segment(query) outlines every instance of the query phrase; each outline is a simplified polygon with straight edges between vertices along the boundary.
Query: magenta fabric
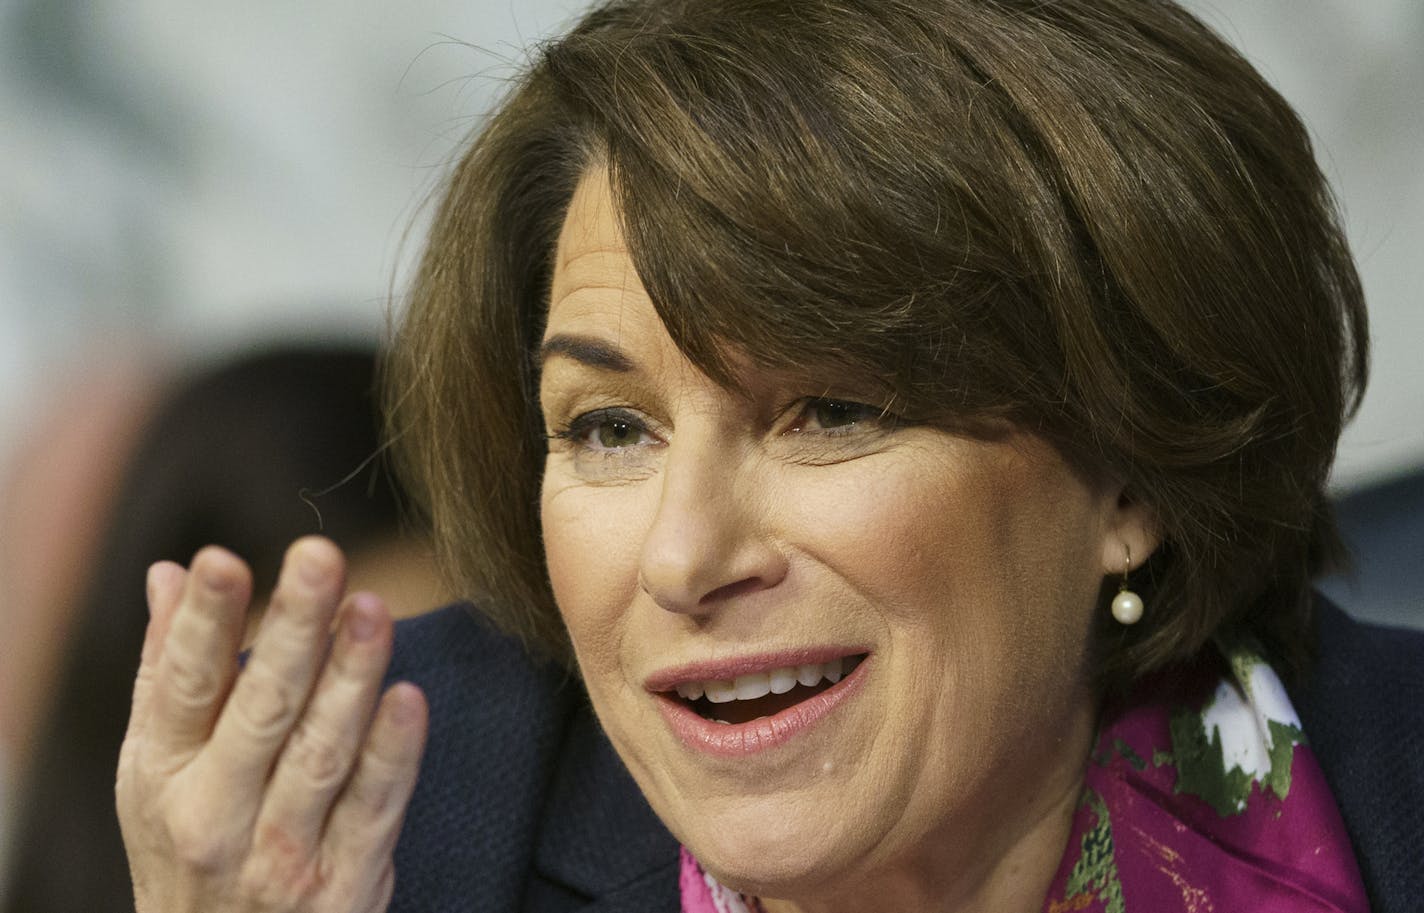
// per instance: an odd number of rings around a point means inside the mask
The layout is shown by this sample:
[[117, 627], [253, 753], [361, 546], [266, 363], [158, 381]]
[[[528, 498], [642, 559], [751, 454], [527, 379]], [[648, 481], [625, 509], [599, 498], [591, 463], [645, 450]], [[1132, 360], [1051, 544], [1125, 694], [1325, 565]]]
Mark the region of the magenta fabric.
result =
[[[1045, 913], [1134, 913], [1153, 910], [1168, 913], [1368, 913], [1369, 907], [1353, 851], [1332, 794], [1274, 675], [1262, 662], [1249, 675], [1227, 673], [1216, 660], [1161, 675], [1138, 688], [1130, 705], [1106, 709], [1066, 852], [1044, 907]], [[1245, 771], [1231, 763], [1230, 725], [1210, 726], [1211, 708], [1249, 689], [1242, 679], [1278, 688], [1274, 702], [1278, 713], [1256, 714], [1257, 727], [1273, 734], [1270, 771]]]
[[[1139, 685], [1130, 700], [1105, 708], [1066, 850], [1043, 907], [1043, 913], [1366, 913], [1369, 907], [1352, 848], [1337, 807], [1281, 684], [1270, 667], [1247, 651], [1236, 651], [1155, 676]], [[759, 913], [761, 905], [718, 884], [682, 849], [680, 886], [683, 913]]]
[[753, 898], [748, 898], [722, 886], [705, 873], [688, 850], [684, 846], [680, 852], [680, 885], [682, 913], [762, 913], [760, 904]]

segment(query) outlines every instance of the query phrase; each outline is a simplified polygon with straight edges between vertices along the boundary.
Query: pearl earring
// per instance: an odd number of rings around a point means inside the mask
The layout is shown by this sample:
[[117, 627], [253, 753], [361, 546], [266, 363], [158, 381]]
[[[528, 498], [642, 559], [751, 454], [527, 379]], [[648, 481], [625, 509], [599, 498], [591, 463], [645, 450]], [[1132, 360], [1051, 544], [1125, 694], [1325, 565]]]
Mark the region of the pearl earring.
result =
[[1125, 546], [1126, 552], [1126, 559], [1118, 594], [1113, 600], [1111, 606], [1112, 615], [1121, 625], [1134, 625], [1141, 619], [1144, 609], [1144, 603], [1139, 595], [1128, 589], [1128, 576], [1131, 569], [1131, 560], [1130, 547]]

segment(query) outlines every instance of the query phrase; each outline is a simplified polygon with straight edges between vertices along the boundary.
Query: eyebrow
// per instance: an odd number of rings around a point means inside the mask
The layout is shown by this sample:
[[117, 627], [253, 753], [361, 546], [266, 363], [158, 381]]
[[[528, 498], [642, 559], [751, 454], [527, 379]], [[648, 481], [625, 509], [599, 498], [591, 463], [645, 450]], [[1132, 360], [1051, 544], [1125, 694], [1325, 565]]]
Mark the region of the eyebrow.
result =
[[567, 334], [557, 334], [545, 340], [540, 348], [540, 364], [545, 364], [552, 356], [561, 355], [595, 368], [618, 373], [629, 373], [636, 369], [633, 361], [616, 347], [593, 337]]

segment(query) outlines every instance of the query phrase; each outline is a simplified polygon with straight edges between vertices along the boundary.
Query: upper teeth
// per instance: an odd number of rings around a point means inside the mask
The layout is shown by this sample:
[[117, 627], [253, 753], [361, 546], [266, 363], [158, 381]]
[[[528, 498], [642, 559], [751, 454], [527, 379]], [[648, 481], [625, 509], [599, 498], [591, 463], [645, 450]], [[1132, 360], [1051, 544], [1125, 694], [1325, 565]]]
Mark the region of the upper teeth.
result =
[[835, 684], [842, 678], [844, 658], [838, 658], [827, 662], [784, 667], [766, 672], [751, 673], [732, 680], [693, 681], [677, 685], [676, 691], [683, 699], [696, 700], [705, 696], [711, 703], [724, 703], [735, 700], [749, 700], [763, 697], [770, 693], [781, 694], [788, 692], [799, 683], [809, 687], [817, 684], [824, 678]]

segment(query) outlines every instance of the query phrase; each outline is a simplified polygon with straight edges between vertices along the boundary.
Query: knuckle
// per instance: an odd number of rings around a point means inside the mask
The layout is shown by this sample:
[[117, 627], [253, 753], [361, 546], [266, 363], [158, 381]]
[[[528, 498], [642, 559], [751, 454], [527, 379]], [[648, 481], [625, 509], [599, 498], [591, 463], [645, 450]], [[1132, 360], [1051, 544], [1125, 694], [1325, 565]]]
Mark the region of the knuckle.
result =
[[298, 728], [290, 744], [292, 761], [296, 769], [313, 788], [320, 790], [335, 788], [346, 778], [350, 763], [350, 753], [339, 739], [333, 737], [319, 726], [310, 722], [305, 722]]
[[211, 817], [186, 811], [168, 817], [167, 826], [168, 836], [175, 858], [187, 868], [200, 873], [217, 873], [229, 867], [233, 859], [234, 848], [232, 839], [215, 826]]
[[253, 860], [240, 871], [237, 881], [238, 893], [254, 903], [261, 910], [289, 910], [297, 908], [305, 893], [298, 879], [287, 879], [275, 872], [263, 861]]
[[267, 908], [277, 908], [276, 892], [265, 866], [255, 860], [242, 867], [237, 880], [237, 891], [240, 896], [254, 900], [261, 906]]
[[152, 688], [157, 676], [157, 671], [154, 665], [150, 663], [140, 664], [135, 677], [133, 692], [140, 697]]
[[258, 735], [268, 735], [287, 726], [293, 711], [294, 701], [286, 684], [279, 678], [260, 668], [254, 668], [247, 671], [235, 692], [233, 701], [238, 716], [249, 730]]
[[399, 782], [394, 768], [368, 755], [367, 761], [348, 787], [348, 796], [367, 818], [384, 818], [399, 802]]
[[191, 707], [208, 705], [220, 691], [220, 678], [216, 664], [197, 661], [193, 658], [179, 654], [176, 651], [168, 670], [167, 683], [169, 694], [182, 706]]
[[242, 894], [258, 902], [259, 906], [277, 909], [295, 908], [302, 900], [320, 892], [328, 880], [326, 874], [307, 846], [278, 825], [266, 825], [260, 829], [252, 855], [239, 872], [238, 885]]

